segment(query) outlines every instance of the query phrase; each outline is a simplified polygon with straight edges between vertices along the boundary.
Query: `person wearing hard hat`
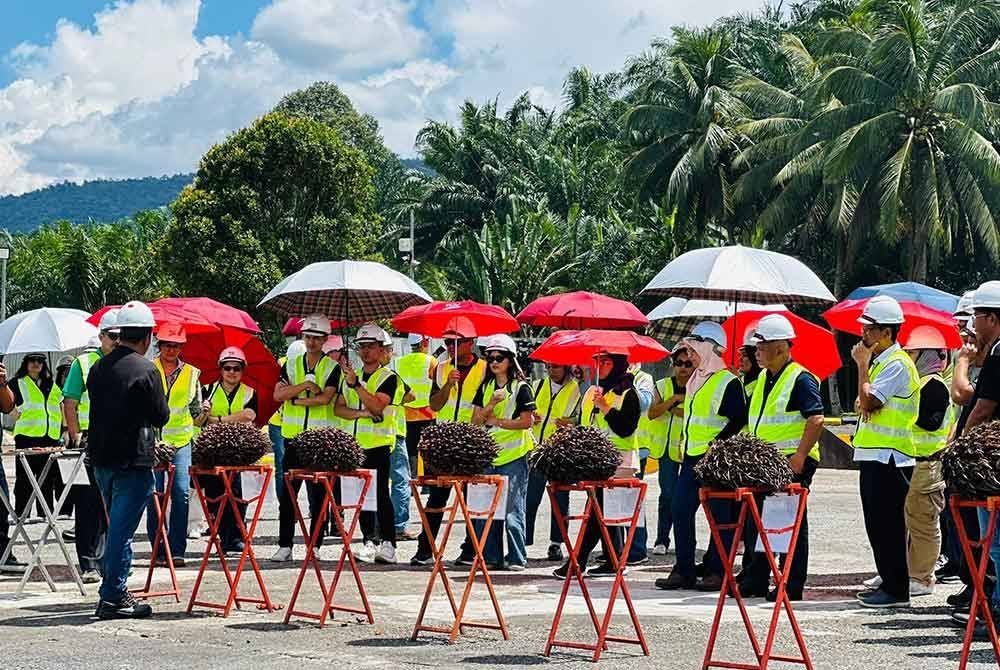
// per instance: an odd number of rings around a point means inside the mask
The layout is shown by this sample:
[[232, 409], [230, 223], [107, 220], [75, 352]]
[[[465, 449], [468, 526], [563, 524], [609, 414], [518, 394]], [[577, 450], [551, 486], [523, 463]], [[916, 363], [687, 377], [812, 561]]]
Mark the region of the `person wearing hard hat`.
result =
[[396, 412], [402, 409], [393, 404], [400, 382], [399, 376], [383, 365], [384, 345], [387, 335], [383, 329], [374, 324], [365, 324], [358, 331], [354, 340], [362, 366], [359, 374], [347, 360], [338, 370], [343, 392], [337, 396], [335, 410], [338, 417], [347, 421], [351, 431], [364, 451], [363, 468], [376, 470], [374, 493], [377, 497], [377, 512], [362, 512], [360, 521], [364, 544], [356, 553], [358, 560], [369, 563], [374, 562], [392, 564], [397, 562], [395, 523], [390, 487], [391, 453], [396, 446], [397, 430]]
[[[762, 317], [751, 335], [756, 345], [756, 359], [762, 370], [750, 398], [747, 432], [775, 445], [788, 459], [794, 475], [793, 481], [809, 489], [821, 457], [818, 442], [823, 430], [824, 412], [818, 379], [793, 360], [792, 352], [796, 334], [790, 321], [780, 313]], [[754, 531], [744, 536], [744, 551], [750, 558], [745, 562], [743, 576], [739, 588], [743, 597], [766, 597], [771, 603], [776, 600], [776, 590], [769, 591], [770, 565], [764, 553], [754, 551], [757, 541], [757, 530], [753, 523], [747, 523]], [[809, 541], [807, 512], [804, 511], [796, 548], [791, 560], [787, 590], [790, 600], [802, 600], [808, 569]], [[785, 565], [788, 555], [782, 555], [781, 566]], [[759, 496], [758, 504], [763, 505], [763, 496]]]
[[[174, 322], [164, 322], [156, 331], [158, 354], [153, 363], [160, 374], [164, 394], [171, 412], [170, 419], [161, 432], [161, 440], [174, 449], [173, 463], [175, 470], [170, 496], [170, 507], [167, 520], [167, 538], [175, 566], [184, 566], [186, 562], [187, 529], [190, 486], [191, 447], [195, 434], [194, 418], [201, 414], [200, 380], [200, 370], [182, 360], [181, 353], [186, 341], [186, 332], [182, 324]], [[150, 538], [156, 537], [157, 527], [155, 506], [151, 500], [147, 513], [147, 531]], [[163, 472], [155, 473], [157, 490], [162, 491], [165, 479]], [[150, 560], [162, 562], [166, 561], [164, 553]]]
[[430, 400], [437, 361], [429, 352], [430, 339], [419, 334], [412, 333], [407, 336], [410, 353], [396, 360], [396, 371], [414, 394], [414, 399], [404, 404], [406, 427], [406, 445], [411, 477], [417, 477], [418, 443], [423, 430], [435, 422], [435, 412], [430, 406]]
[[[393, 504], [396, 540], [415, 540], [419, 533], [411, 533], [408, 529], [410, 514], [411, 490], [409, 484], [411, 476], [411, 467], [406, 442], [407, 425], [404, 403], [415, 400], [415, 395], [398, 371], [398, 359], [394, 358], [394, 346], [391, 336], [384, 331], [382, 365], [396, 374], [399, 382], [392, 402], [396, 424], [396, 442], [390, 456], [391, 499]], [[427, 378], [428, 388], [431, 381]]]
[[756, 343], [753, 338], [754, 334], [753, 329], [748, 329], [744, 343], [740, 349], [738, 362], [740, 375], [747, 398], [752, 397], [754, 389], [762, 371], [761, 367], [758, 363], [756, 355], [757, 350]]
[[657, 380], [653, 402], [647, 413], [650, 423], [650, 457], [658, 460], [658, 479], [659, 489], [657, 531], [653, 553], [657, 555], [667, 555], [672, 527], [672, 498], [679, 472], [679, 467], [683, 459], [683, 406], [687, 383], [693, 372], [693, 363], [687, 349], [678, 344], [670, 356], [674, 375]]
[[[536, 444], [541, 444], [550, 438], [559, 428], [578, 424], [582, 396], [579, 383], [572, 375], [569, 366], [545, 363], [546, 378], [535, 383], [533, 393], [536, 408], [532, 430]], [[526, 545], [531, 546], [533, 542], [536, 515], [546, 491], [547, 478], [533, 467], [530, 472], [526, 501]], [[555, 515], [550, 513], [548, 561], [563, 561], [561, 532], [558, 526]], [[569, 493], [565, 491], [556, 492], [556, 502], [565, 517], [569, 512]]]
[[[240, 347], [228, 347], [220, 353], [218, 361], [220, 377], [218, 381], [201, 389], [201, 411], [194, 424], [200, 428], [216, 423], [251, 423], [256, 419], [258, 405], [254, 390], [242, 382], [247, 362], [245, 352]], [[219, 522], [219, 538], [225, 553], [241, 553], [244, 548], [241, 532], [231, 506], [227, 505], [221, 510], [222, 518]], [[226, 493], [222, 477], [203, 477], [203, 487], [207, 497], [216, 498]], [[242, 497], [242, 479], [236, 476], [232, 483], [232, 491], [238, 499]], [[245, 520], [246, 503], [238, 503], [241, 520]]]
[[[20, 411], [14, 425], [14, 444], [16, 449], [53, 448], [60, 445], [63, 418], [61, 409], [62, 393], [55, 381], [48, 365], [46, 354], [41, 352], [27, 354], [22, 360], [19, 368], [10, 383], [15, 405]], [[15, 510], [19, 516], [27, 506], [28, 500], [34, 493], [26, 475], [22, 459], [17, 458], [15, 468], [14, 497]], [[35, 476], [39, 478], [48, 461], [48, 455], [29, 455], [26, 462]], [[41, 481], [41, 492], [49, 507], [53, 507], [55, 480], [52, 476]]]
[[920, 377], [920, 402], [914, 431], [915, 463], [905, 503], [906, 524], [909, 537], [907, 558], [910, 581], [910, 597], [930, 595], [934, 592], [936, 564], [940, 555], [942, 540], [940, 519], [945, 503], [944, 495], [945, 487], [941, 460], [937, 456], [945, 447], [956, 419], [950, 399], [949, 389], [941, 374], [947, 363], [947, 346], [942, 333], [932, 326], [919, 326], [910, 332], [903, 347], [913, 360]]
[[[109, 309], [101, 317], [99, 324], [99, 347], [79, 355], [73, 362], [63, 386], [63, 407], [70, 444], [85, 449], [90, 422], [90, 400], [86, 385], [91, 370], [98, 361], [111, 353], [118, 344], [120, 331], [117, 325], [118, 309]], [[92, 464], [86, 463], [89, 485], [76, 486], [73, 492], [75, 509], [74, 522], [74, 540], [84, 583], [95, 583], [100, 581], [99, 571], [106, 524], [105, 513], [100, 498], [100, 494], [94, 482]]]
[[[705, 557], [705, 574], [698, 582], [695, 561], [696, 539], [695, 518], [699, 508], [700, 481], [694, 471], [694, 466], [705, 456], [712, 441], [726, 439], [738, 433], [747, 423], [746, 396], [741, 382], [726, 366], [721, 356], [727, 346], [727, 336], [719, 323], [706, 321], [697, 325], [683, 342], [696, 368], [687, 384], [683, 409], [684, 425], [683, 460], [674, 493], [672, 513], [677, 560], [669, 576], [655, 580], [657, 588], [669, 590], [697, 588], [706, 591], [720, 590], [722, 582], [722, 560], [714, 542], [710, 542]], [[732, 505], [717, 502], [712, 505], [713, 515], [720, 524], [728, 524]], [[728, 548], [732, 541], [732, 531], [720, 531], [724, 545]]]
[[[642, 370], [639, 363], [629, 365], [628, 373], [633, 376], [633, 385], [639, 398], [640, 406], [640, 418], [637, 435], [639, 466], [635, 476], [640, 480], [644, 478], [647, 461], [650, 455], [652, 435], [651, 430], [651, 423], [647, 415], [655, 393], [655, 380], [649, 373]], [[645, 564], [649, 561], [647, 544], [648, 536], [645, 514], [645, 506], [643, 506], [630, 550], [626, 560], [627, 565], [634, 566]]]
[[866, 583], [868, 590], [857, 595], [861, 605], [872, 608], [909, 607], [909, 585], [907, 561], [907, 535], [904, 507], [915, 462], [914, 431], [920, 404], [920, 379], [916, 366], [896, 341], [905, 317], [899, 303], [889, 296], [875, 296], [868, 301], [859, 320], [862, 325], [862, 341], [853, 347], [851, 354], [858, 371], [858, 407], [860, 415], [854, 441], [854, 460], [860, 464], [860, 490], [865, 526], [872, 549], [878, 575]]
[[[271, 442], [274, 458], [274, 482], [276, 498], [280, 500], [281, 493], [285, 488], [283, 473], [284, 449], [284, 438], [282, 434], [282, 407], [280, 404], [268, 422], [268, 435]], [[306, 350], [304, 342], [300, 340], [295, 340], [288, 345], [285, 355], [278, 358], [278, 367], [284, 371], [286, 361], [304, 355]]]
[[101, 619], [128, 618], [144, 618], [153, 614], [149, 604], [137, 602], [126, 586], [132, 560], [131, 541], [153, 492], [156, 432], [168, 423], [170, 412], [159, 371], [145, 356], [150, 344], [155, 321], [148, 305], [135, 301], [124, 305], [119, 312], [116, 323], [120, 331], [119, 345], [95, 363], [90, 372], [86, 385], [90, 400], [88, 448], [92, 461], [95, 479], [100, 490], [109, 519], [97, 616]]
[[[333, 427], [332, 404], [336, 396], [336, 383], [334, 376], [337, 364], [323, 353], [322, 349], [330, 334], [330, 320], [324, 315], [316, 314], [304, 318], [301, 330], [302, 340], [305, 351], [300, 355], [293, 355], [291, 345], [273, 394], [274, 401], [282, 403], [282, 444], [309, 429]], [[294, 505], [285, 485], [278, 487], [279, 517], [279, 547], [269, 560], [273, 562], [289, 562], [293, 560], [292, 550], [296, 528]], [[320, 486], [308, 481], [306, 485], [312, 521], [316, 520], [325, 494]], [[301, 479], [293, 482], [293, 491], [296, 496], [301, 487]], [[316, 545], [321, 546], [324, 534], [321, 528]], [[282, 453], [283, 470], [289, 468]]]

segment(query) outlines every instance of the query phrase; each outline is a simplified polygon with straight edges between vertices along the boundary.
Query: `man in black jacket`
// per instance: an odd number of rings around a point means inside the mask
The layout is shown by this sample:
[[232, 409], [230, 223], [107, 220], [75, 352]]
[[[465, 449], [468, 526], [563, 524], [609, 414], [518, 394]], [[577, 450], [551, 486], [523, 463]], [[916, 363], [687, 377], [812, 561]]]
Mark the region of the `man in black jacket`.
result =
[[152, 313], [145, 304], [133, 301], [125, 305], [119, 313], [120, 343], [111, 353], [96, 363], [88, 378], [87, 387], [91, 401], [88, 449], [97, 483], [110, 517], [97, 616], [102, 619], [149, 617], [153, 612], [149, 605], [138, 603], [128, 590], [126, 581], [132, 562], [132, 539], [152, 494], [155, 436], [155, 430], [165, 425], [170, 415], [157, 369], [144, 356], [150, 345], [152, 329], [155, 323]]

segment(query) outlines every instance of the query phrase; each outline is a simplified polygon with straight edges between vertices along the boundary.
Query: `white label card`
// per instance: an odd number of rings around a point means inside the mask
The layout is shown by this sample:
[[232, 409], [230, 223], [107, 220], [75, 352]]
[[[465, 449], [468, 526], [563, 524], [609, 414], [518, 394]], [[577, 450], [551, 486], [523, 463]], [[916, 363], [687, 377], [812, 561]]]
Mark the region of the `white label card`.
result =
[[[340, 477], [342, 504], [346, 506], [357, 505], [362, 493], [364, 486], [364, 480], [357, 477]], [[372, 469], [364, 470], [371, 475], [371, 482], [366, 496], [362, 503], [362, 511], [371, 512], [377, 511], [377, 497], [375, 490], [377, 480], [376, 475], [376, 471]]]
[[[78, 457], [64, 457], [56, 459], [62, 480], [66, 486], [81, 485], [90, 485], [85, 466], [81, 463], [75, 477], [72, 482], [68, 481], [74, 468], [78, 461]], [[51, 471], [49, 476], [51, 477]]]
[[[780, 530], [794, 526], [800, 497], [787, 494], [775, 494], [765, 498], [763, 506], [762, 519], [765, 529]], [[768, 532], [767, 537], [773, 553], [778, 554], [787, 553], [793, 531], [789, 531], [776, 533]], [[763, 553], [764, 549], [762, 538], [758, 536], [755, 550]], [[753, 523], [748, 518], [747, 523]]]
[[[495, 494], [495, 484], [469, 484], [467, 492], [467, 503], [470, 513], [485, 515], [489, 510]], [[507, 511], [508, 487], [507, 477], [503, 475], [503, 484], [500, 498], [493, 516], [493, 520], [505, 520]]]
[[640, 489], [628, 487], [605, 488], [603, 499], [603, 516], [607, 521], [607, 525], [614, 526], [629, 526], [635, 509]]

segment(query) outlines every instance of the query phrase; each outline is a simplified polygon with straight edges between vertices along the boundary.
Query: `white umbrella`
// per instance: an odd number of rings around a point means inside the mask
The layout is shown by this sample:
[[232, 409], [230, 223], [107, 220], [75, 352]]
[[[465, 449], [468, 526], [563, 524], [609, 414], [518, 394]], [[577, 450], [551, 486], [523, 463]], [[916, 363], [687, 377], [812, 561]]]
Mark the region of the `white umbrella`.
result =
[[405, 275], [377, 262], [344, 260], [314, 263], [285, 278], [267, 294], [258, 306], [269, 308], [289, 316], [305, 316], [313, 314], [322, 314], [344, 326], [393, 317], [407, 307], [428, 303], [433, 300], [418, 284]]
[[17, 314], [0, 323], [0, 350], [4, 355], [17, 354], [56, 352], [64, 352], [85, 347], [90, 339], [98, 335], [98, 329], [86, 321], [90, 314], [81, 310], [61, 308], [42, 308]]
[[835, 302], [834, 296], [813, 271], [796, 258], [775, 252], [736, 245], [725, 247], [699, 249], [685, 253], [667, 264], [642, 291], [642, 295], [757, 303], [812, 304], [823, 305]]
[[692, 328], [702, 321], [713, 321], [722, 323], [738, 311], [784, 311], [788, 308], [781, 304], [762, 305], [753, 303], [738, 303], [726, 301], [706, 300], [690, 300], [678, 297], [668, 299], [656, 307], [647, 316], [651, 324], [647, 329], [647, 334], [658, 339], [672, 343], [690, 333]]

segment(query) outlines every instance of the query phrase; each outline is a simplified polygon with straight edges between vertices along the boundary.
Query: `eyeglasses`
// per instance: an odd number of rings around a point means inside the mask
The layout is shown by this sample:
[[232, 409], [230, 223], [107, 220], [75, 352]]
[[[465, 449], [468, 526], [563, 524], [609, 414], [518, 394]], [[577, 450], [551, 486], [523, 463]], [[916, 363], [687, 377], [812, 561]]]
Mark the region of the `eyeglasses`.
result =
[[114, 341], [118, 341], [120, 339], [120, 335], [121, 334], [107, 331], [100, 333], [106, 337], [110, 340]]
[[485, 358], [492, 364], [497, 364], [503, 362], [507, 358], [502, 355], [492, 355]]
[[692, 361], [678, 361], [673, 363], [673, 366], [677, 368], [693, 368], [694, 365]]
[[238, 365], [226, 365], [221, 367], [222, 371], [227, 372], [239, 372], [243, 370], [243, 367]]

